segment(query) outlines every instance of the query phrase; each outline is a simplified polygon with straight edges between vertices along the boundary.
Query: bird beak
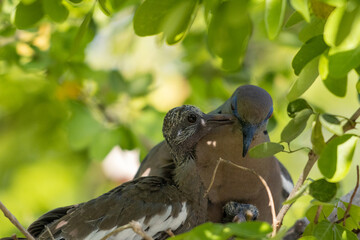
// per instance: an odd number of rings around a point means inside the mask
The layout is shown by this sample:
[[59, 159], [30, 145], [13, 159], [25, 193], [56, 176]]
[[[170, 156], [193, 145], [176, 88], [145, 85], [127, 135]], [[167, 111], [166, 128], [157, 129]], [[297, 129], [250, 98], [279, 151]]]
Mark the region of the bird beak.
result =
[[242, 124], [243, 128], [242, 127], [243, 137], [243, 152], [242, 156], [245, 157], [248, 151], [254, 135], [257, 127], [249, 124]]
[[236, 117], [231, 114], [205, 114], [202, 120], [202, 125], [205, 126], [212, 127], [210, 126], [215, 126], [226, 125], [234, 123], [237, 120]]
[[238, 120], [242, 126], [243, 138], [243, 151], [242, 156], [245, 157], [248, 151], [250, 146], [257, 127], [248, 123], [244, 122], [241, 118], [238, 111], [237, 104], [237, 95], [235, 95], [235, 96], [232, 100], [232, 108], [233, 114]]

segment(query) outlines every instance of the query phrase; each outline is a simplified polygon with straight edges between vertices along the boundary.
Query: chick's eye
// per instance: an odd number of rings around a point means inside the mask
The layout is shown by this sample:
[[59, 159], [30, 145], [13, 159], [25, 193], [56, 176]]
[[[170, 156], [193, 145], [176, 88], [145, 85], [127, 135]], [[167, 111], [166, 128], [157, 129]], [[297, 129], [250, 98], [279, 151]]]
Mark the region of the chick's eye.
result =
[[231, 108], [234, 112], [235, 108], [234, 105], [231, 103]]
[[187, 119], [190, 123], [195, 123], [197, 119], [196, 115], [192, 114], [190, 114]]

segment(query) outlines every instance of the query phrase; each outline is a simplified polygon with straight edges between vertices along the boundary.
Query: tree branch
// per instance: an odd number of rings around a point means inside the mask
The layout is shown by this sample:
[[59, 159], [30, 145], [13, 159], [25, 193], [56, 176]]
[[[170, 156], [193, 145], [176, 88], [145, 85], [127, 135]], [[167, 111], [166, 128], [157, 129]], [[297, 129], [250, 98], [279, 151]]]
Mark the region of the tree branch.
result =
[[348, 205], [345, 211], [344, 216], [343, 222], [343, 226], [345, 226], [346, 219], [350, 210], [353, 200], [359, 187], [359, 165], [357, 165], [357, 180], [356, 185], [352, 194]]
[[11, 212], [6, 208], [4, 204], [0, 201], [0, 207], [1, 211], [5, 214], [3, 215], [8, 218], [12, 224], [18, 228], [24, 235], [27, 239], [31, 240], [35, 240], [35, 238], [25, 229]]
[[[298, 180], [292, 191], [287, 199], [291, 199], [293, 197], [303, 184], [304, 182], [307, 178], [312, 168], [316, 162], [319, 157], [317, 154], [315, 154], [313, 150], [311, 150], [308, 155], [308, 160], [305, 166], [303, 171]], [[359, 118], [360, 114], [360, 108], [358, 108], [348, 121], [346, 123], [343, 127], [343, 131], [346, 132], [356, 127], [356, 120]], [[276, 232], [279, 230], [282, 224], [283, 219], [285, 215], [292, 205], [293, 204], [286, 204], [284, 205], [283, 205], [279, 212], [277, 216], [278, 228], [277, 226]], [[333, 135], [326, 143], [328, 143], [332, 140], [337, 137], [337, 135]]]

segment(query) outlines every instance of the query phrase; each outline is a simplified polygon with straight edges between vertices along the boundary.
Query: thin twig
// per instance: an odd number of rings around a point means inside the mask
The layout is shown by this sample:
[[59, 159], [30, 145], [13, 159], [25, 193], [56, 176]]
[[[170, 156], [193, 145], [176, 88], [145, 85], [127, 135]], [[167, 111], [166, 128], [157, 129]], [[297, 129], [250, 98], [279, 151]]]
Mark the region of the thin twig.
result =
[[10, 237], [14, 240], [18, 240], [17, 236], [15, 235], [17, 234], [14, 234]]
[[267, 183], [265, 179], [255, 171], [252, 169], [241, 166], [234, 163], [228, 160], [227, 160], [220, 158], [219, 159], [213, 173], [211, 181], [209, 186], [205, 193], [204, 197], [209, 193], [212, 186], [214, 182], [216, 173], [220, 163], [223, 162], [231, 165], [240, 169], [251, 173], [257, 177], [261, 182], [265, 188], [266, 189], [269, 200], [269, 205], [271, 209], [272, 218], [273, 232], [273, 236], [274, 234], [275, 236], [278, 223], [276, 217], [275, 205], [274, 202], [272, 194], [270, 188]]
[[[333, 223], [335, 223], [338, 224], [344, 221], [345, 215], [344, 216], [344, 217], [339, 219]], [[347, 213], [346, 218], [350, 217], [349, 213], [348, 215]]]
[[143, 230], [140, 223], [136, 221], [131, 221], [131, 222], [125, 225], [119, 227], [115, 229], [115, 230], [104, 236], [101, 240], [106, 240], [110, 237], [119, 233], [120, 232], [130, 228], [137, 234], [145, 240], [154, 240], [151, 236], [147, 235]]
[[169, 227], [168, 231], [167, 229], [166, 232], [170, 237], [174, 237], [175, 235]]
[[348, 205], [345, 211], [344, 215], [343, 226], [345, 226], [346, 219], [349, 212], [354, 198], [359, 187], [359, 165], [357, 165], [357, 180], [356, 185], [352, 194]]
[[4, 204], [0, 201], [0, 208], [3, 213], [4, 213], [5, 217], [7, 217], [14, 226], [16, 227], [24, 234], [27, 239], [31, 240], [35, 240], [33, 236], [25, 229], [11, 212], [6, 208]]
[[[287, 200], [292, 198], [297, 192], [304, 182], [308, 176], [312, 168], [316, 162], [319, 156], [315, 154], [313, 150], [311, 150], [308, 155], [308, 160], [305, 166], [303, 171], [300, 176], [297, 182], [292, 191], [287, 199]], [[356, 120], [359, 118], [360, 114], [360, 109], [359, 107], [356, 111], [346, 123], [343, 127], [343, 132], [346, 132], [356, 127]], [[283, 219], [285, 215], [292, 205], [293, 204], [284, 204], [280, 210], [277, 216], [277, 220], [278, 224], [277, 231], [279, 230], [282, 224]], [[337, 137], [337, 135], [333, 135], [326, 143], [328, 143], [332, 140]]]
[[321, 212], [323, 208], [323, 205], [319, 205], [317, 209], [317, 210], [314, 220], [314, 224], [317, 224], [318, 222], [318, 220], [320, 216]]
[[130, 222], [129, 224], [127, 224], [117, 228], [113, 231], [109, 233], [102, 238], [100, 239], [102, 240], [106, 240], [113, 235], [114, 235], [124, 230], [131, 228]]
[[44, 226], [46, 230], [46, 232], [47, 230], [50, 236], [51, 240], [55, 240], [55, 239], [51, 231], [47, 225]]
[[221, 157], [217, 162], [217, 163], [213, 172], [212, 178], [208, 188], [205, 192], [204, 195], [204, 199], [207, 196], [210, 191], [211, 188], [214, 182], [217, 171], [219, 166], [222, 161]]

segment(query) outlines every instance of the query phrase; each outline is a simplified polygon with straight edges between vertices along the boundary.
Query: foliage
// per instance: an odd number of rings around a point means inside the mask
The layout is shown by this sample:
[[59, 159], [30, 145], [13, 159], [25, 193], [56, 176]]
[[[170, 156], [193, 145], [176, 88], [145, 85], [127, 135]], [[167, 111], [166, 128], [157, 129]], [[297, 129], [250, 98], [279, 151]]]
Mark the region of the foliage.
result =
[[[283, 152], [292, 153], [303, 148], [318, 155], [319, 179], [300, 188], [292, 201], [297, 201], [308, 192], [315, 200], [306, 214], [311, 223], [307, 228], [304, 239], [354, 239], [352, 229], [358, 227], [360, 209], [353, 206], [345, 226], [328, 222], [325, 218], [335, 208], [339, 217], [345, 212], [338, 206], [337, 190], [351, 168], [359, 132], [345, 133], [343, 127], [348, 118], [320, 107], [321, 103], [308, 101], [306, 95], [320, 80], [335, 99], [346, 96], [348, 88], [359, 93], [360, 81], [351, 81], [360, 74], [360, 2], [355, 0], [180, 0], [144, 0], [5, 0], [0, 3], [0, 136], [1, 181], [0, 199], [20, 199], [9, 206], [16, 209], [22, 201], [19, 195], [7, 198], [5, 192], [26, 192], [29, 199], [45, 199], [52, 194], [51, 203], [58, 207], [56, 200], [67, 194], [69, 203], [84, 200], [99, 193], [108, 185], [106, 181], [81, 197], [73, 196], [85, 191], [80, 187], [69, 187], [77, 184], [79, 175], [81, 184], [95, 184], [91, 177], [82, 177], [80, 169], [88, 168], [87, 174], [92, 176], [99, 164], [114, 146], [119, 145], [125, 149], [140, 148], [142, 159], [151, 147], [161, 139], [161, 120], [167, 109], [184, 102], [200, 106], [205, 110], [213, 109], [227, 99], [235, 88], [243, 83], [254, 83], [267, 89], [275, 99], [278, 109], [269, 124], [280, 137], [279, 141], [270, 142], [252, 148], [249, 153], [254, 157], [264, 157]], [[270, 227], [262, 223], [252, 223], [219, 225], [208, 223], [174, 239], [221, 239], [234, 235], [243, 238], [264, 238]], [[43, 185], [29, 192], [31, 182], [17, 185], [15, 179], [29, 180], [20, 177], [26, 172], [31, 177], [47, 176], [41, 172], [56, 169], [65, 172], [68, 184], [56, 180], [51, 194], [44, 194]], [[157, 35], [157, 42], [163, 41], [181, 53], [167, 52], [167, 58], [162, 61], [148, 53], [154, 45], [141, 46], [142, 37]], [[32, 216], [17, 214], [28, 223], [37, 215], [53, 207], [48, 205], [50, 201], [41, 203], [32, 201]], [[89, 57], [97, 48], [108, 53], [110, 59], [98, 59]], [[107, 38], [118, 39], [112, 45], [100, 40], [107, 34]], [[285, 55], [292, 58], [291, 67], [281, 62]], [[132, 61], [130, 57], [137, 54], [136, 49], [141, 49], [142, 56]], [[318, 206], [322, 206], [322, 215], [314, 222]], [[302, 136], [312, 125], [312, 132], [307, 139]], [[150, 62], [162, 71], [144, 67]], [[286, 79], [297, 77], [291, 88]], [[163, 73], [175, 68], [175, 73], [168, 75]], [[103, 28], [116, 25], [104, 34]], [[38, 165], [37, 174], [29, 170]], [[332, 133], [337, 137], [325, 142]], [[292, 150], [290, 145], [300, 146], [297, 150]], [[282, 48], [293, 49], [281, 54]], [[291, 119], [286, 125], [286, 112]], [[287, 100], [280, 97], [286, 94]]]

